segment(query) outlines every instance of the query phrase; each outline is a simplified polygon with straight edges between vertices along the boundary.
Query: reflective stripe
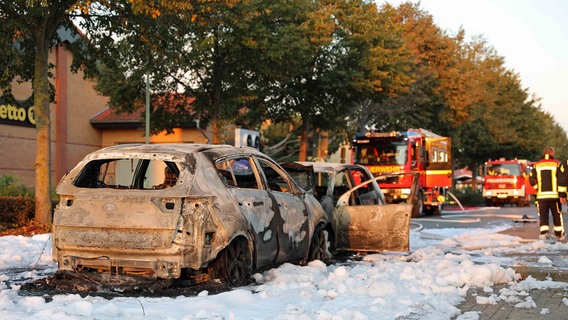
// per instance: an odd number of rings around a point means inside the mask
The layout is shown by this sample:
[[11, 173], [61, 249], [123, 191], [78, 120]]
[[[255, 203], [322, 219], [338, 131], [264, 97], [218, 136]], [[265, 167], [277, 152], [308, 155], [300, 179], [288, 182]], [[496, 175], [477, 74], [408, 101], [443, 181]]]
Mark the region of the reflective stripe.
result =
[[538, 184], [537, 185], [537, 190], [536, 199], [544, 199], [557, 198], [560, 196], [558, 195], [559, 189], [558, 182], [556, 176], [559, 163], [558, 161], [551, 159], [547, 159], [545, 160], [541, 160], [534, 164], [534, 168], [536, 172]]
[[543, 232], [549, 231], [549, 226], [547, 225], [541, 225], [540, 227], [540, 231]]
[[552, 191], [548, 192], [541, 192], [537, 193], [537, 199], [545, 199], [558, 198], [558, 192]]

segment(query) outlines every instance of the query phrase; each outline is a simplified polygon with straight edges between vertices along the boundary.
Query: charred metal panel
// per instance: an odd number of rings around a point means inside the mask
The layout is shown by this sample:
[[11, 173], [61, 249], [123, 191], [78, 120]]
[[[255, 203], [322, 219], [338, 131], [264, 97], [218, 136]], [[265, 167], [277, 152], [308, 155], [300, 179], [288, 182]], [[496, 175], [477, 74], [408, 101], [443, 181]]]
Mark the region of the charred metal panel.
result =
[[277, 262], [292, 260], [299, 260], [303, 258], [306, 250], [309, 246], [309, 226], [307, 222], [308, 213], [304, 202], [290, 194], [282, 192], [271, 192], [275, 200], [278, 204], [279, 212], [282, 221], [279, 227], [279, 244], [280, 248]]
[[173, 230], [163, 229], [165, 230], [152, 229], [144, 230], [101, 228], [79, 228], [76, 226], [63, 226], [59, 225], [57, 228], [57, 237], [55, 241], [58, 246], [58, 250], [63, 252], [68, 248], [80, 247], [88, 249], [92, 252], [96, 249], [101, 252], [108, 252], [108, 250], [141, 249], [150, 249], [167, 248], [171, 247], [172, 241]]
[[[240, 209], [249, 222], [255, 234], [259, 234], [265, 232], [268, 228], [272, 219], [275, 217], [275, 206], [265, 190], [249, 189], [239, 189], [235, 188], [230, 190], [230, 191], [238, 201]], [[269, 238], [264, 240], [270, 240]]]
[[413, 177], [409, 198], [405, 203], [366, 205], [349, 205], [349, 200], [354, 191], [373, 180], [381, 179], [382, 176], [376, 177], [353, 188], [341, 195], [338, 200], [334, 213], [332, 224], [336, 233], [336, 244], [338, 249], [342, 250], [365, 251], [409, 251], [410, 220], [418, 181], [418, 174], [409, 174]]
[[[88, 218], [78, 218], [77, 214], [58, 211], [54, 235], [54, 256], [60, 263], [60, 269], [88, 268], [111, 272], [118, 270], [135, 274], [146, 274], [154, 277], [165, 278], [179, 277], [180, 268], [188, 267], [196, 270], [207, 265], [226, 244], [227, 236], [211, 209], [212, 197], [195, 197], [186, 200], [183, 215], [177, 213], [179, 205], [174, 206], [176, 212], [165, 213], [160, 211], [137, 214], [121, 214], [122, 220], [103, 214], [98, 218], [88, 212], [83, 212]], [[122, 206], [128, 208], [123, 199]], [[161, 203], [153, 198], [152, 202]]]
[[229, 191], [232, 194], [239, 205], [240, 210], [250, 225], [250, 231], [255, 240], [256, 262], [258, 267], [269, 265], [275, 263], [276, 257], [279, 251], [278, 236], [278, 230], [282, 230], [282, 219], [278, 208], [278, 204], [268, 194], [266, 190], [239, 188], [230, 188]]
[[401, 204], [362, 206], [342, 206], [337, 208], [333, 223], [337, 234], [337, 249], [342, 250], [365, 251], [379, 252], [382, 251], [409, 251], [409, 243], [410, 221], [412, 209], [412, 204]]
[[130, 249], [143, 248], [167, 248], [171, 246], [180, 219], [181, 199], [177, 198], [160, 199], [156, 198], [118, 196], [120, 197], [89, 198], [79, 197], [74, 200], [72, 204], [60, 204], [54, 217], [54, 224], [57, 229], [56, 237], [56, 243], [64, 248], [66, 245], [75, 246]]
[[182, 222], [179, 227], [175, 243], [180, 246], [183, 263], [181, 267], [186, 267], [197, 270], [206, 266], [208, 262], [214, 259], [219, 251], [226, 247], [228, 236], [223, 224], [219, 219], [214, 208], [214, 198], [210, 197], [192, 198], [186, 199], [184, 210], [182, 214]]

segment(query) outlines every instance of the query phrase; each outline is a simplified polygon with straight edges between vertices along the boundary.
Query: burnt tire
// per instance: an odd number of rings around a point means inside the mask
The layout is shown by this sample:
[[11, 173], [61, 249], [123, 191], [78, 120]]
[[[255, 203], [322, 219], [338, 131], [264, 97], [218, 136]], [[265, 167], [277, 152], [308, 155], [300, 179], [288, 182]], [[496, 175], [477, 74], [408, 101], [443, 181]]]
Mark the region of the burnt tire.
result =
[[236, 239], [230, 243], [228, 247], [221, 251], [216, 261], [215, 266], [217, 274], [222, 282], [224, 282], [232, 286], [237, 286], [245, 284], [249, 281], [252, 271], [252, 262], [251, 253], [249, 249], [247, 241], [241, 238], [242, 239]]
[[308, 261], [321, 260], [319, 261], [326, 262], [328, 255], [327, 238], [322, 223], [316, 227], [316, 228], [312, 237], [311, 245], [309, 250]]

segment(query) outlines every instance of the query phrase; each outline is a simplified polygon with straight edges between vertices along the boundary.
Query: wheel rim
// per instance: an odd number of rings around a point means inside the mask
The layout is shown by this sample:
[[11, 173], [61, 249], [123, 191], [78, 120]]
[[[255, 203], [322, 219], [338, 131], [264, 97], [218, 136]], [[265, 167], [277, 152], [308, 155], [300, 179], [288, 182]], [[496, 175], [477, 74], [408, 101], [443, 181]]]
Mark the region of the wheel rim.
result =
[[250, 261], [248, 257], [248, 251], [245, 247], [246, 243], [243, 241], [235, 241], [226, 249], [225, 258], [225, 271], [226, 279], [229, 283], [233, 285], [237, 285], [243, 283], [248, 275], [250, 267]]
[[323, 231], [318, 227], [316, 234], [314, 234], [312, 253], [311, 260], [319, 260], [324, 261], [326, 255], [325, 250], [326, 252], [326, 241], [325, 236]]

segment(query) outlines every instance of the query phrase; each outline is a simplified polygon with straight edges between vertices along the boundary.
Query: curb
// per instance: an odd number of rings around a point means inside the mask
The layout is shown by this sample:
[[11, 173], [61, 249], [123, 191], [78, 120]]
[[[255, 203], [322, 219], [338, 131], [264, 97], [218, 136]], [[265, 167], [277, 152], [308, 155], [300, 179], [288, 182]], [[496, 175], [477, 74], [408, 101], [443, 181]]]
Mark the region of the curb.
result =
[[514, 267], [515, 271], [521, 275], [523, 280], [524, 279], [530, 276], [535, 279], [543, 281], [546, 280], [551, 280], [559, 282], [568, 282], [568, 270], [563, 269], [559, 269], [551, 267], [540, 267], [521, 265]]

